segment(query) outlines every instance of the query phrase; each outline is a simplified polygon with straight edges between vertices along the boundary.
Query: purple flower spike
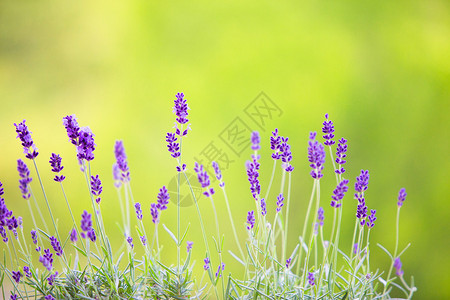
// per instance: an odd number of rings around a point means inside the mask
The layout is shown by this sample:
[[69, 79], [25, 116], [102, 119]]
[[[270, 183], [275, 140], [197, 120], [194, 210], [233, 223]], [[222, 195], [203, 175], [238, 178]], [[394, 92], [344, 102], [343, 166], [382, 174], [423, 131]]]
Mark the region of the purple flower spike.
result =
[[213, 188], [208, 188], [210, 184], [210, 181], [209, 176], [206, 171], [205, 169], [204, 171], [203, 165], [199, 165], [196, 161], [195, 164], [194, 170], [197, 174], [198, 180], [202, 187], [207, 189], [203, 194], [208, 197], [212, 196], [215, 192]]
[[346, 170], [341, 166], [346, 163], [345, 157], [346, 159], [347, 155], [346, 156], [347, 149], [347, 140], [343, 138], [341, 138], [338, 142], [338, 144], [336, 154], [336, 162], [339, 166], [340, 167], [336, 170], [334, 171], [338, 174], [342, 174], [345, 173]]
[[61, 256], [63, 252], [63, 251], [59, 242], [53, 235], [51, 238], [50, 236], [51, 245], [53, 248], [57, 256]]
[[355, 189], [356, 192], [362, 193], [367, 190], [369, 181], [369, 171], [367, 170], [361, 170], [360, 175], [356, 178]]
[[[310, 163], [310, 167], [313, 169], [310, 174], [311, 174], [312, 178], [317, 179], [321, 179], [319, 178], [323, 177], [322, 171], [324, 167], [325, 159], [325, 153], [324, 146], [316, 140], [314, 139], [310, 139], [308, 149], [308, 160]], [[315, 136], [314, 134], [310, 133], [310, 138]]]
[[80, 128], [76, 119], [75, 115], [71, 115], [63, 118], [63, 124], [66, 130], [71, 143], [75, 145], [78, 145], [78, 140], [80, 132]]
[[193, 242], [191, 241], [187, 241], [187, 252], [189, 253], [191, 250], [193, 246]]
[[343, 204], [340, 201], [342, 200], [345, 194], [348, 190], [348, 186], [346, 185], [350, 182], [348, 180], [344, 179], [338, 184], [336, 188], [333, 192], [331, 204], [329, 204], [333, 207], [338, 208]]
[[405, 188], [401, 188], [403, 189], [400, 189], [398, 197], [398, 204], [397, 202], [398, 207], [401, 207], [402, 206], [404, 201], [405, 201], [407, 194], [405, 190]]
[[179, 144], [179, 143], [176, 142], [178, 138], [176, 137], [175, 133], [167, 133], [166, 138], [167, 145], [168, 149], [169, 152], [173, 154], [170, 155], [174, 158], [180, 157], [181, 155]]
[[255, 151], [259, 150], [260, 148], [260, 136], [258, 131], [253, 131], [251, 134], [251, 141], [252, 145], [251, 149]]
[[53, 286], [55, 280], [58, 274], [57, 270], [55, 273], [50, 275], [47, 279], [49, 285], [52, 286]]
[[266, 206], [266, 202], [264, 198], [263, 198], [259, 201], [261, 201], [261, 212], [262, 216], [265, 216], [267, 213]]
[[[54, 153], [53, 152], [49, 162], [52, 168], [52, 172], [58, 173], [58, 174], [62, 171], [64, 167], [62, 166], [61, 165], [62, 158], [58, 155]], [[65, 178], [65, 176], [63, 175], [55, 175], [54, 181], [58, 182], [62, 182]]]
[[254, 211], [252, 210], [253, 211], [249, 211], [247, 217], [247, 229], [249, 230], [253, 229], [253, 228], [255, 224], [255, 220]]
[[334, 131], [335, 131], [333, 123], [331, 120], [328, 120], [328, 114], [325, 115], [326, 120], [323, 122], [323, 126], [322, 131], [324, 133], [323, 137], [325, 140], [324, 144], [328, 146], [335, 144], [335, 141], [331, 140], [334, 138]]
[[187, 115], [188, 117], [188, 112], [189, 108], [187, 104], [186, 99], [184, 99], [184, 94], [182, 93], [178, 93], [176, 94], [176, 98], [174, 101], [174, 106], [173, 111], [176, 115], [177, 116], [176, 121], [180, 124], [184, 124], [188, 122]]
[[86, 233], [88, 233], [91, 231], [92, 227], [91, 213], [90, 215], [85, 209], [84, 211], [81, 217], [82, 217], [81, 222], [81, 228], [83, 232], [81, 233], [81, 237], [84, 238], [86, 238]]
[[133, 240], [131, 236], [129, 236], [128, 238], [127, 236], [127, 241], [131, 248], [133, 248], [134, 247]]
[[292, 258], [288, 258], [286, 261], [286, 264], [285, 265], [288, 270], [290, 266], [292, 261]]
[[32, 274], [28, 266], [24, 266], [23, 269], [24, 273], [27, 278], [31, 278], [32, 276]]
[[118, 168], [121, 172], [120, 176], [122, 181], [125, 182], [129, 182], [130, 180], [130, 174], [128, 165], [127, 160], [127, 158], [123, 144], [123, 141], [116, 141], [115, 146], [115, 151], [116, 164]]
[[310, 272], [309, 271], [307, 278], [308, 278], [308, 282], [310, 286], [314, 286], [315, 284], [315, 278], [314, 273]]
[[281, 155], [279, 152], [280, 152], [281, 141], [281, 137], [278, 134], [278, 130], [277, 128], [272, 132], [272, 136], [270, 138], [270, 147], [274, 152], [273, 154], [272, 152], [272, 157], [275, 161], [276, 160], [280, 159]]
[[21, 272], [19, 271], [12, 271], [12, 277], [16, 283], [19, 283], [22, 276]]
[[88, 238], [93, 242], [95, 242], [97, 237], [96, 238], [96, 234], [94, 228], [91, 228], [89, 232], [87, 234]]
[[95, 149], [96, 144], [94, 142], [94, 135], [90, 129], [89, 127], [82, 127], [79, 132], [79, 136], [77, 148], [77, 156], [80, 160], [84, 159], [88, 161], [94, 160], [94, 156], [93, 152]]
[[75, 228], [73, 229], [72, 230], [70, 236], [71, 243], [72, 242], [74, 243], [78, 241], [77, 232]]
[[112, 174], [113, 174], [114, 185], [116, 188], [120, 188], [122, 185], [122, 176], [121, 171], [118, 166], [117, 163], [114, 163], [113, 166]]
[[355, 243], [353, 247], [353, 254], [355, 254], [356, 255], [359, 249], [358, 248], [358, 243]]
[[186, 170], [186, 164], [182, 164], [181, 166], [176, 166], [176, 170], [179, 172], [182, 172]]
[[169, 202], [170, 196], [166, 187], [164, 185], [159, 191], [158, 195], [157, 196], [157, 208], [162, 211], [167, 209], [167, 205]]
[[55, 298], [50, 294], [44, 297], [45, 299], [46, 300], [55, 300]]
[[399, 257], [397, 257], [394, 262], [394, 267], [396, 270], [396, 275], [399, 276], [403, 276], [404, 273], [402, 269], [402, 265], [401, 261]]
[[54, 254], [50, 253], [50, 249], [45, 249], [44, 252], [45, 253], [41, 256], [40, 256], [39, 260], [48, 271], [51, 271], [52, 267], [53, 259], [53, 255]]
[[365, 202], [365, 198], [361, 196], [357, 196], [358, 204], [357, 209], [357, 213], [356, 215], [359, 220], [360, 218], [360, 224], [362, 227], [365, 223], [365, 220], [367, 216], [367, 207]]
[[4, 190], [3, 185], [0, 181], [0, 195], [1, 197], [4, 193]]
[[140, 236], [140, 239], [143, 246], [146, 246], [147, 244], [147, 240], [145, 236], [144, 234], [144, 236]]
[[204, 260], [204, 268], [205, 272], [207, 270], [209, 270], [210, 266], [210, 260], [207, 256]]
[[0, 235], [2, 238], [3, 242], [7, 243], [9, 239], [8, 239], [6, 230], [5, 229], [3, 226], [0, 226]]
[[291, 164], [290, 166], [290, 162], [292, 159], [292, 154], [290, 145], [286, 142], [290, 139], [286, 137], [281, 137], [281, 146], [280, 144], [281, 158], [283, 163], [282, 166], [287, 172], [292, 172], [294, 168]]
[[324, 210], [321, 206], [318, 211], [318, 216], [319, 226], [323, 226], [324, 222]]
[[17, 300], [18, 298], [17, 294], [11, 294], [10, 299], [11, 300]]
[[225, 264], [223, 263], [217, 267], [219, 268], [218, 269], [216, 273], [215, 274], [216, 277], [221, 277], [224, 269], [225, 269]]
[[212, 166], [214, 170], [217, 180], [219, 180], [220, 183], [219, 184], [220, 187], [223, 188], [225, 184], [222, 180], [222, 176], [221, 171], [217, 162], [213, 161], [212, 164]]
[[39, 153], [38, 154], [37, 149], [33, 141], [31, 136], [31, 132], [28, 129], [27, 125], [25, 124], [26, 120], [22, 120], [24, 121], [18, 124], [14, 123], [14, 125], [16, 128], [17, 137], [21, 140], [24, 151], [25, 155], [26, 153], [26, 158], [31, 159], [33, 159], [37, 157]]
[[253, 197], [257, 202], [261, 189], [261, 188], [259, 180], [259, 171], [260, 165], [258, 161], [258, 157], [254, 155], [252, 157], [252, 161], [248, 161], [247, 160], [246, 165], [248, 180], [250, 183], [250, 189]]
[[30, 171], [25, 163], [20, 159], [18, 159], [17, 162], [17, 169], [21, 178], [20, 180], [19, 178], [19, 187], [21, 191], [23, 199], [28, 199], [32, 196], [29, 190], [29, 185], [32, 180], [30, 176]]
[[277, 204], [276, 202], [277, 207], [276, 211], [278, 214], [281, 210], [284, 204], [283, 201], [284, 203], [284, 198], [282, 193], [280, 193], [277, 198]]
[[154, 224], [158, 224], [159, 222], [159, 214], [158, 205], [156, 203], [152, 203], [151, 205], [151, 209], [150, 209], [152, 217], [152, 221]]
[[377, 218], [375, 217], [376, 211], [377, 210], [371, 210], [371, 214], [372, 215], [368, 216], [368, 220], [367, 225], [369, 229], [374, 227], [374, 222], [375, 222]]
[[317, 132], [313, 131], [315, 132], [310, 132], [309, 135], [309, 140], [315, 140], [316, 136], [317, 136]]
[[142, 212], [141, 206], [140, 203], [137, 202], [135, 205], [135, 209], [137, 218], [138, 220], [142, 220], [143, 217]]
[[[32, 240], [35, 245], [37, 245], [38, 241], [38, 239], [37, 232], [35, 230], [31, 230], [31, 234]], [[37, 247], [36, 250], [38, 252], [42, 249], [39, 247]]]
[[97, 196], [96, 200], [95, 198], [97, 204], [99, 204], [101, 200], [101, 198], [99, 197], [102, 192], [102, 183], [100, 179], [99, 180], [99, 175], [94, 176], [91, 176], [91, 182], [90, 180], [91, 187], [91, 191], [94, 196]]

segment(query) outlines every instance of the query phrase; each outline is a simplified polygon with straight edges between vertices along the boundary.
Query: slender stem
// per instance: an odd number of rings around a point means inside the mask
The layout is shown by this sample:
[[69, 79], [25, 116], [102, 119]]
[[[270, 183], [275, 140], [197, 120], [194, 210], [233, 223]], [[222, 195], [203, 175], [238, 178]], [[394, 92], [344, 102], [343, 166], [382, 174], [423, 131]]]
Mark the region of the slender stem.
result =
[[[31, 195], [33, 199], [37, 210], [39, 215], [40, 215], [41, 220], [45, 228], [46, 232], [49, 232], [48, 227], [46, 223], [42, 213], [38, 204], [35, 196], [32, 190], [31, 186], [29, 186], [30, 192]], [[35, 224], [36, 228], [37, 230], [37, 226]]]
[[[291, 187], [291, 172], [289, 172], [288, 183], [288, 191], [287, 202], [286, 215], [285, 226], [284, 235], [283, 254], [283, 263], [286, 256], [287, 247], [288, 233], [289, 217], [290, 207]], [[285, 173], [284, 171], [283, 176], [284, 178]]]
[[396, 228], [396, 232], [395, 249], [393, 257], [388, 273], [386, 280], [386, 284], [383, 291], [383, 295], [385, 293], [389, 284], [391, 273], [393, 269], [394, 262], [397, 257], [398, 246], [399, 236], [399, 225], [400, 211], [400, 207], [399, 205], [397, 209]]
[[42, 239], [39, 233], [38, 232], [38, 227], [37, 227], [33, 212], [31, 206], [30, 201], [27, 201], [27, 202], [31, 216], [36, 230], [36, 233], [39, 239], [40, 245], [43, 245]]
[[244, 259], [244, 253], [239, 242], [238, 236], [236, 230], [230, 207], [227, 195], [225, 188], [225, 186], [223, 186], [222, 189], [224, 196], [230, 221], [235, 239], [237, 245], [240, 252], [242, 258]]
[[266, 201], [269, 194], [273, 181], [276, 167], [277, 160], [274, 159], [274, 165], [273, 163], [272, 173], [269, 183], [268, 188], [265, 195], [265, 196]]

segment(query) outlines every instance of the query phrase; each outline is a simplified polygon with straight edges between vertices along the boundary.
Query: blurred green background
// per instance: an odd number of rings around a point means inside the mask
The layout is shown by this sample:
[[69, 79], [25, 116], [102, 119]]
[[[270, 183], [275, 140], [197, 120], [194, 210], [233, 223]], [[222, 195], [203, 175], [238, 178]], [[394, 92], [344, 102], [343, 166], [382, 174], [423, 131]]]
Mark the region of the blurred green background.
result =
[[[406, 278], [415, 275], [418, 299], [450, 299], [449, 179], [450, 47], [450, 5], [448, 1], [286, 1], [220, 2], [205, 1], [181, 2], [133, 1], [21, 1], [1, 0], [0, 7], [0, 179], [4, 184], [8, 206], [25, 218], [25, 229], [31, 229], [26, 205], [19, 193], [16, 160], [24, 157], [12, 123], [26, 119], [40, 153], [38, 164], [63, 236], [69, 231], [68, 215], [58, 185], [52, 181], [48, 158], [53, 151], [62, 155], [68, 195], [77, 216], [90, 207], [83, 178], [75, 159], [75, 149], [67, 140], [61, 117], [75, 113], [81, 126], [89, 126], [96, 135], [97, 149], [92, 171], [99, 174], [104, 184], [103, 203], [105, 219], [114, 243], [120, 246], [121, 238], [114, 225], [119, 214], [118, 203], [111, 176], [111, 166], [114, 161], [113, 146], [116, 139], [123, 139], [128, 156], [135, 199], [143, 204], [147, 228], [153, 228], [149, 212], [150, 202], [155, 201], [158, 188], [168, 183], [175, 174], [174, 163], [167, 152], [163, 135], [173, 127], [172, 107], [176, 92], [183, 91], [189, 103], [192, 128], [183, 145], [184, 159], [192, 171], [194, 160], [211, 141], [231, 154], [219, 135], [237, 117], [262, 134], [262, 191], [266, 190], [272, 164], [268, 147], [270, 131], [277, 127], [292, 143], [294, 172], [289, 246], [292, 251], [300, 232], [312, 183], [306, 156], [308, 131], [319, 131], [326, 112], [335, 123], [337, 137], [345, 136], [349, 140], [348, 173], [352, 185], [361, 168], [371, 170], [367, 201], [369, 208], [377, 208], [378, 221], [371, 235], [372, 249], [371, 265], [387, 270], [389, 263], [387, 256], [374, 245], [378, 242], [393, 251], [397, 191], [405, 186], [408, 196], [401, 213], [401, 246], [413, 243], [402, 259]], [[247, 210], [254, 208], [244, 168], [250, 149], [239, 155], [229, 155], [234, 160], [224, 174], [234, 216], [242, 240], [246, 236], [244, 225]], [[265, 119], [265, 125], [259, 128], [244, 111], [263, 90], [282, 112]], [[202, 242], [194, 206], [182, 208], [183, 224], [192, 223], [188, 238], [193, 241], [197, 264], [194, 270], [202, 275]], [[328, 203], [335, 184], [328, 159], [322, 186], [322, 203], [326, 208], [326, 220], [332, 220]], [[341, 245], [350, 248], [355, 202], [349, 194], [343, 226], [345, 237]], [[168, 235], [161, 231], [161, 241], [165, 244], [163, 261], [175, 263], [176, 252]], [[176, 206], [172, 202], [160, 221], [175, 231]], [[218, 194], [215, 205], [224, 217], [221, 222], [222, 230], [229, 229], [223, 198]], [[239, 277], [243, 270], [226, 254], [227, 270]], [[236, 251], [231, 232], [226, 232], [226, 247]], [[44, 202], [36, 179], [31, 183], [39, 201]], [[205, 215], [212, 215], [210, 204], [205, 201], [200, 204]], [[268, 203], [268, 210], [275, 209], [275, 191]], [[207, 225], [213, 226], [213, 218], [206, 218]]]

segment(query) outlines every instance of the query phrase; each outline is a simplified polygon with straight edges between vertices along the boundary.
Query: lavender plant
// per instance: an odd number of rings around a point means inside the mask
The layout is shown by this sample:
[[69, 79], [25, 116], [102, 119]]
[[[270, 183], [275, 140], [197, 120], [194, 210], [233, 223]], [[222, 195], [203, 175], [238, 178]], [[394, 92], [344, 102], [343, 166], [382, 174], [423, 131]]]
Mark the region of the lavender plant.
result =
[[[340, 138], [336, 146], [334, 125], [326, 113], [322, 129], [324, 142], [318, 141], [316, 132], [310, 132], [307, 149], [312, 188], [302, 228], [295, 228], [300, 235], [289, 246], [288, 241], [294, 234], [288, 234], [291, 201], [299, 201], [291, 198], [293, 159], [289, 138], [280, 135], [278, 129], [273, 130], [270, 140], [271, 157], [273, 161], [272, 174], [267, 184], [260, 181], [261, 157], [261, 137], [257, 131], [251, 133], [250, 160], [245, 164], [250, 190], [248, 202], [254, 202], [256, 207], [243, 216], [233, 215], [226, 191], [224, 178], [218, 162], [211, 162], [216, 182], [212, 182], [205, 166], [196, 162], [183, 162], [182, 143], [190, 128], [187, 117], [189, 108], [183, 93], [178, 93], [174, 102], [175, 124], [174, 131], [166, 134], [167, 149], [173, 159], [178, 183], [176, 204], [177, 222], [175, 233], [163, 223], [165, 217], [163, 211], [169, 208], [169, 193], [165, 185], [155, 192], [156, 199], [152, 204], [145, 200], [135, 201], [132, 191], [130, 171], [123, 141], [116, 141], [114, 149], [115, 161], [112, 167], [114, 183], [122, 216], [120, 231], [123, 237], [122, 245], [111, 245], [102, 214], [102, 194], [104, 187], [99, 175], [92, 175], [91, 164], [96, 146], [93, 132], [87, 127], [80, 127], [75, 116], [67, 116], [62, 119], [70, 142], [75, 146], [77, 163], [85, 180], [91, 207], [86, 207], [80, 216], [74, 216], [70, 204], [72, 200], [66, 195], [63, 184], [67, 178], [63, 173], [62, 157], [52, 152], [49, 162], [54, 178], [41, 178], [37, 164], [38, 152], [25, 121], [15, 125], [25, 156], [34, 166], [34, 174], [23, 161], [18, 159], [19, 188], [30, 212], [31, 220], [26, 222], [7, 208], [4, 187], [0, 181], [0, 232], [6, 251], [0, 263], [3, 299], [22, 299], [202, 299], [212, 297], [221, 299], [389, 299], [394, 288], [402, 291], [409, 300], [416, 290], [413, 279], [407, 284], [400, 257], [410, 245], [399, 251], [399, 228], [400, 210], [406, 198], [406, 189], [401, 189], [398, 195], [395, 246], [393, 254], [379, 244], [392, 261], [387, 273], [370, 265], [370, 232], [376, 229], [376, 209], [368, 209], [365, 193], [369, 184], [369, 170], [362, 170], [354, 183], [354, 202], [344, 205], [351, 181], [344, 177], [347, 152], [347, 139]], [[206, 253], [197, 253], [192, 241], [187, 240], [189, 227], [181, 234], [180, 185], [182, 175], [189, 185], [196, 209]], [[59, 230], [51, 209], [55, 202], [47, 197], [43, 186], [52, 182], [60, 186], [72, 225], [68, 233]], [[215, 184], [222, 190], [235, 245], [240, 253], [229, 251], [230, 261], [225, 262], [225, 245], [229, 245], [229, 237], [220, 231], [214, 197], [218, 197]], [[192, 165], [205, 197], [209, 198], [211, 206], [205, 208], [214, 214], [215, 228], [205, 226], [197, 197], [186, 172], [188, 164]], [[177, 250], [177, 260], [168, 265], [161, 262], [167, 260], [158, 239], [160, 222], [165, 231], [172, 239]], [[352, 244], [339, 245], [341, 235], [352, 231], [341, 227], [343, 211], [347, 206], [355, 211]], [[326, 177], [325, 162], [327, 158], [332, 162], [336, 186], [331, 195], [321, 195], [321, 182]], [[53, 225], [49, 228], [37, 202], [32, 177], [37, 178]], [[225, 270], [228, 263], [242, 265], [242, 274], [232, 275]], [[328, 201], [334, 216], [326, 218], [324, 206]], [[280, 191], [271, 191], [274, 180], [280, 180]], [[12, 289], [9, 294], [5, 291], [6, 281], [11, 282]], [[240, 240], [237, 232], [245, 232], [246, 240]], [[129, 211], [134, 209], [136, 218], [133, 222]], [[203, 268], [195, 266], [195, 260], [201, 260]], [[136, 232], [132, 231], [132, 222], [136, 224]]]

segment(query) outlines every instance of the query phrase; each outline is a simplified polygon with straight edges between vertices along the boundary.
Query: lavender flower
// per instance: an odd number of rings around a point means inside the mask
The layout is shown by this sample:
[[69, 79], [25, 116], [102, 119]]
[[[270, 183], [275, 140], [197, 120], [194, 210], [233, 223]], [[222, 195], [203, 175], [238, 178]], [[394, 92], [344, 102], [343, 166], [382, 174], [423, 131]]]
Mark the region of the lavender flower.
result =
[[19, 181], [19, 187], [21, 191], [23, 199], [28, 199], [32, 196], [29, 190], [29, 185], [32, 180], [30, 176], [30, 171], [25, 163], [20, 159], [18, 159], [17, 162], [17, 169], [21, 178]]
[[33, 141], [31, 136], [31, 132], [28, 129], [27, 125], [25, 124], [26, 120], [23, 120], [20, 124], [13, 123], [16, 128], [17, 137], [15, 138], [19, 138], [22, 143], [23, 148], [26, 155], [26, 158], [31, 159], [33, 159], [37, 157], [39, 153], [38, 154], [37, 149]]
[[57, 256], [61, 256], [63, 252], [63, 251], [59, 242], [53, 235], [51, 238], [50, 236], [51, 245], [53, 248]]
[[225, 184], [222, 180], [222, 176], [221, 171], [217, 162], [213, 161], [212, 164], [213, 169], [214, 169], [217, 180], [219, 180], [220, 183], [219, 184], [220, 187], [223, 188]]
[[[188, 110], [189, 108], [187, 104], [186, 99], [184, 99], [184, 94], [182, 93], [178, 93], [176, 94], [176, 98], [174, 101], [174, 106], [173, 111], [176, 115], [177, 116], [176, 121], [180, 124], [184, 124], [188, 122], [187, 115], [188, 117]], [[187, 135], [187, 131], [185, 135], [183, 132], [182, 136]], [[176, 133], [179, 135], [182, 133]]]
[[284, 203], [284, 198], [282, 193], [280, 193], [277, 198], [276, 206], [277, 205], [276, 211], [278, 214], [281, 210], [284, 204], [283, 201]]
[[52, 286], [53, 286], [53, 284], [58, 274], [57, 270], [55, 273], [50, 275], [47, 279], [49, 285]]
[[17, 294], [11, 294], [10, 299], [11, 300], [17, 300], [18, 298]]
[[313, 131], [315, 132], [310, 132], [309, 135], [309, 140], [315, 140], [316, 136], [317, 136], [317, 132]]
[[94, 176], [91, 176], [91, 182], [90, 180], [91, 187], [91, 191], [94, 196], [98, 196], [97, 197], [95, 200], [97, 204], [99, 204], [101, 200], [100, 195], [102, 192], [102, 183], [100, 179], [99, 180], [99, 175]]
[[176, 166], [176, 170], [179, 172], [182, 172], [186, 170], [186, 164], [182, 164], [181, 166]]
[[370, 171], [366, 170], [367, 171], [361, 170], [360, 175], [356, 178], [355, 187], [355, 191], [361, 193], [362, 193], [367, 190], [369, 181], [369, 172]]
[[145, 236], [145, 235], [141, 236], [140, 235], [140, 239], [143, 246], [146, 246], [147, 242], [147, 240]]
[[5, 229], [3, 226], [0, 226], [0, 235], [2, 238], [3, 242], [7, 243], [9, 239], [8, 239], [6, 230]]
[[310, 133], [310, 138], [314, 136], [314, 139], [310, 139], [309, 143], [308, 152], [308, 161], [311, 163], [310, 166], [313, 169], [310, 174], [311, 174], [312, 178], [317, 179], [321, 179], [319, 178], [323, 177], [322, 171], [324, 166], [323, 166], [325, 162], [325, 155], [324, 146], [316, 140], [315, 139], [315, 135], [314, 133]]
[[193, 242], [191, 241], [187, 241], [187, 252], [189, 253], [193, 246]]
[[44, 297], [45, 299], [46, 300], [55, 300], [55, 298], [50, 294]]
[[377, 210], [371, 210], [371, 214], [372, 215], [368, 216], [368, 220], [367, 225], [369, 229], [373, 228], [374, 227], [374, 223], [377, 218], [375, 217], [376, 211]]
[[253, 229], [253, 228], [255, 224], [255, 222], [254, 211], [252, 210], [253, 211], [249, 211], [247, 217], [247, 229], [249, 230]]
[[[38, 241], [37, 232], [35, 230], [31, 230], [31, 234], [32, 240], [35, 245], [37, 245]], [[38, 253], [41, 249], [41, 247], [39, 246], [35, 249]]]
[[167, 209], [167, 205], [169, 202], [170, 196], [166, 187], [164, 185], [159, 191], [158, 195], [157, 196], [157, 208], [162, 211]]
[[321, 206], [318, 211], [318, 216], [319, 226], [323, 226], [324, 222], [324, 210]]
[[90, 231], [87, 232], [87, 237], [93, 242], [95, 242], [97, 237], [96, 238], [96, 234], [94, 228], [91, 228]]
[[331, 140], [334, 138], [334, 131], [335, 131], [333, 123], [331, 120], [328, 120], [328, 114], [325, 114], [325, 117], [327, 119], [323, 122], [323, 126], [322, 131], [324, 134], [323, 139], [324, 137], [325, 141], [324, 144], [328, 146], [335, 144], [335, 141]]
[[345, 159], [347, 155], [346, 156], [347, 148], [347, 140], [343, 138], [341, 138], [338, 142], [338, 144], [336, 152], [336, 162], [339, 166], [340, 167], [336, 170], [334, 171], [338, 174], [342, 174], [345, 173], [346, 170], [341, 166], [346, 163], [346, 160]]
[[[52, 168], [52, 172], [58, 173], [58, 174], [62, 171], [64, 167], [62, 166], [61, 165], [62, 158], [58, 155], [54, 153], [53, 152], [49, 162]], [[65, 176], [63, 175], [55, 175], [54, 181], [58, 182], [62, 182], [65, 178]]]
[[19, 271], [12, 271], [12, 277], [16, 283], [19, 283], [22, 276], [21, 272]]
[[404, 201], [405, 201], [407, 194], [405, 190], [405, 188], [401, 188], [403, 189], [400, 189], [398, 197], [398, 204], [397, 202], [398, 207], [401, 207], [402, 206]]
[[289, 172], [293, 171], [294, 167], [290, 165], [290, 161], [292, 160], [292, 153], [290, 149], [290, 145], [287, 143], [289, 139], [290, 138], [285, 137], [281, 137], [281, 146], [280, 144], [281, 158], [283, 163], [282, 167], [288, 172]]
[[399, 276], [403, 276], [404, 273], [402, 269], [402, 265], [401, 261], [399, 257], [397, 257], [394, 262], [394, 267], [396, 270], [396, 275]]
[[251, 149], [255, 151], [259, 150], [260, 148], [260, 136], [258, 131], [253, 131], [251, 134], [251, 141], [252, 145]]
[[204, 268], [205, 272], [207, 270], [209, 270], [210, 266], [210, 260], [207, 256], [204, 260]]
[[286, 264], [285, 265], [288, 270], [290, 266], [292, 261], [292, 258], [288, 258], [286, 261]]
[[314, 286], [315, 284], [315, 277], [313, 272], [309, 272], [307, 278], [308, 278], [308, 282], [310, 286]]
[[141, 206], [140, 203], [137, 202], [135, 205], [135, 209], [137, 218], [138, 220], [142, 220], [143, 217], [142, 212]]
[[77, 232], [75, 228], [73, 228], [71, 232], [70, 237], [71, 242], [75, 243], [75, 241], [76, 243], [78, 239], [77, 235]]
[[91, 214], [89, 214], [85, 209], [83, 213], [81, 216], [82, 217], [81, 222], [81, 226], [80, 226], [83, 232], [81, 233], [81, 237], [86, 239], [87, 235], [85, 234], [91, 232], [92, 226]]
[[95, 149], [96, 144], [94, 142], [94, 135], [90, 129], [89, 127], [84, 127], [80, 129], [77, 147], [77, 156], [80, 160], [84, 159], [88, 161], [94, 160], [94, 156], [93, 152]]
[[358, 243], [355, 243], [353, 247], [353, 254], [355, 254], [356, 255], [358, 251]]
[[367, 216], [367, 208], [364, 197], [360, 195], [355, 196], [357, 197], [358, 202], [357, 211], [356, 215], [359, 220], [360, 218], [360, 224], [362, 227], [365, 223], [365, 219]]
[[53, 255], [54, 254], [50, 253], [50, 249], [45, 249], [44, 252], [45, 253], [41, 256], [40, 256], [39, 260], [48, 271], [51, 271], [52, 267], [53, 259]]
[[265, 216], [267, 213], [266, 206], [266, 202], [264, 198], [262, 198], [261, 201], [261, 212], [262, 216]]
[[277, 128], [272, 132], [272, 136], [270, 138], [270, 148], [275, 152], [271, 155], [274, 160], [276, 160], [280, 159], [281, 155], [279, 152], [280, 152], [281, 141], [281, 137], [278, 134], [278, 130]]
[[155, 224], [159, 223], [159, 214], [158, 205], [156, 203], [152, 203], [151, 205], [151, 209], [150, 209], [152, 217], [152, 222]]
[[206, 188], [206, 190], [203, 194], [208, 197], [213, 195], [215, 192], [213, 188], [212, 187], [208, 189], [210, 182], [209, 176], [206, 171], [205, 169], [204, 171], [203, 165], [199, 165], [196, 161], [195, 164], [194, 170], [197, 174], [198, 180], [202, 187], [202, 188]]
[[1, 197], [4, 193], [4, 190], [3, 185], [0, 181], [0, 195]]
[[80, 128], [76, 119], [75, 115], [71, 115], [63, 118], [63, 124], [66, 130], [71, 143], [75, 145], [78, 145], [78, 140], [80, 133]]
[[342, 200], [345, 194], [348, 190], [348, 186], [347, 185], [349, 182], [349, 180], [344, 179], [338, 184], [336, 188], [333, 192], [331, 204], [329, 204], [333, 207], [338, 208], [343, 204], [340, 201]]
[[116, 188], [120, 188], [122, 185], [122, 176], [121, 171], [116, 163], [114, 163], [113, 166], [112, 173], [113, 175], [114, 185]]
[[224, 269], [225, 268], [225, 264], [223, 263], [217, 267], [219, 268], [218, 269], [215, 274], [216, 277], [221, 277]]
[[166, 138], [167, 145], [168, 149], [169, 152], [173, 154], [170, 155], [174, 158], [180, 157], [181, 155], [179, 144], [177, 141], [178, 138], [176, 137], [175, 133], [167, 133]]
[[131, 236], [129, 236], [128, 238], [127, 236], [127, 241], [131, 248], [133, 248], [134, 247], [133, 240]]
[[121, 180], [124, 182], [128, 182], [130, 179], [130, 174], [128, 165], [127, 160], [127, 158], [123, 144], [123, 141], [116, 141], [115, 146], [115, 152], [116, 164], [118, 168], [121, 172]]
[[250, 183], [250, 189], [253, 197], [257, 202], [261, 189], [260, 183], [258, 178], [259, 176], [259, 171], [260, 165], [258, 161], [258, 157], [256, 155], [252, 155], [252, 161], [248, 161], [247, 160], [246, 165], [248, 180]]
[[32, 276], [32, 274], [28, 266], [24, 266], [23, 269], [24, 273], [27, 278], [31, 278]]

